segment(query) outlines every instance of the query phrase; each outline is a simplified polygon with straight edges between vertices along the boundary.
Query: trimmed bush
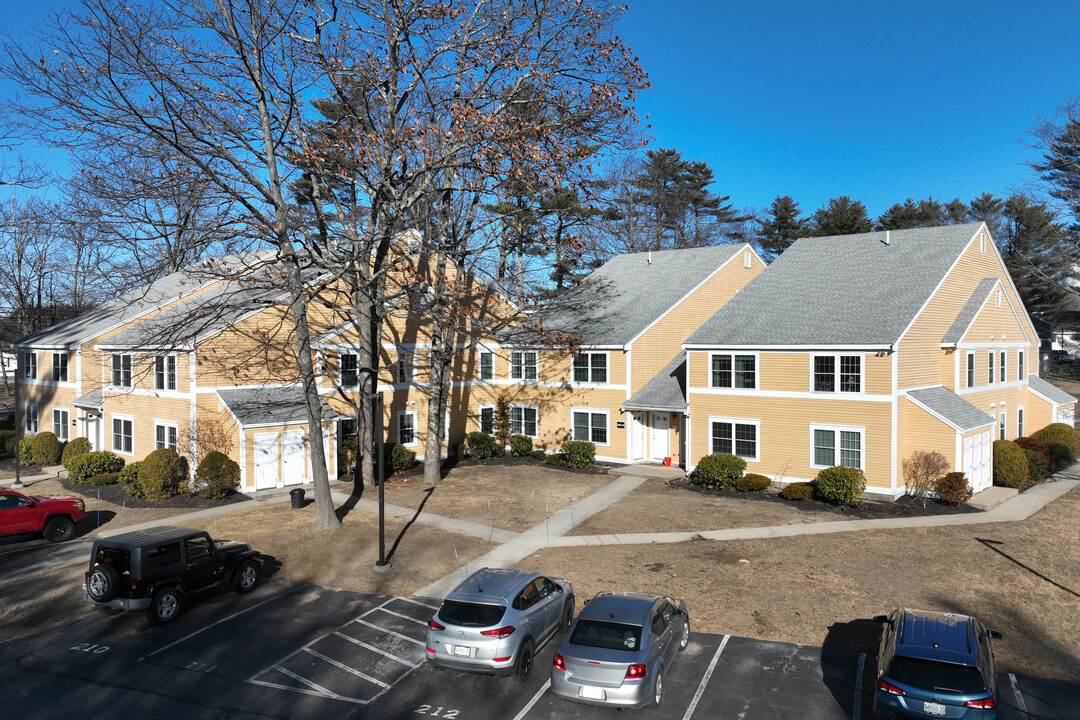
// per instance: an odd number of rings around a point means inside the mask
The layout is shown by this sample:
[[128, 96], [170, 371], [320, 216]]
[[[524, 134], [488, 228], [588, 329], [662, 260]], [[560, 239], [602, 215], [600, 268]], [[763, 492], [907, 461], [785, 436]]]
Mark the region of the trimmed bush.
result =
[[1032, 450], [1025, 449], [1023, 450], [1028, 462], [1028, 484], [1033, 485], [1043, 482], [1048, 474], [1049, 464], [1046, 458], [1041, 454]]
[[582, 441], [567, 441], [562, 444], [561, 448], [561, 452], [564, 457], [564, 465], [572, 469], [579, 470], [591, 468], [594, 466], [596, 447], [592, 442]]
[[784, 486], [781, 490], [780, 495], [783, 499], [795, 501], [806, 501], [810, 500], [813, 494], [813, 484], [806, 482], [795, 482]]
[[748, 491], [752, 492], [761, 491], [767, 488], [771, 485], [771, 480], [763, 475], [751, 473], [739, 478], [736, 482], [736, 490], [745, 492]]
[[1027, 485], [1029, 473], [1028, 462], [1023, 450], [1015, 443], [1008, 440], [998, 440], [993, 442], [993, 485], [1021, 489]]
[[844, 466], [836, 466], [819, 471], [817, 481], [814, 494], [821, 499], [832, 504], [841, 505], [856, 504], [859, 498], [865, 490], [866, 482], [864, 473], [860, 469]]
[[546, 454], [545, 461], [546, 464], [556, 467], [564, 467], [566, 463], [565, 460], [565, 456], [561, 453]]
[[1050, 456], [1049, 472], [1053, 473], [1070, 466], [1074, 462], [1075, 458], [1070, 447], [1064, 443], [1050, 442], [1045, 445]]
[[509, 441], [512, 456], [517, 457], [526, 457], [532, 452], [532, 439], [524, 435], [516, 434], [510, 436]]
[[11, 453], [14, 448], [15, 430], [0, 430], [0, 453], [5, 453], [3, 454]]
[[142, 497], [142, 492], [138, 482], [138, 473], [141, 465], [141, 461], [135, 461], [124, 466], [119, 475], [119, 483], [124, 486], [129, 496], [134, 497]]
[[187, 470], [186, 461], [178, 455], [176, 451], [170, 448], [162, 448], [152, 452], [141, 462], [138, 473], [138, 485], [144, 497], [149, 500], [154, 501], [163, 500], [178, 494], [187, 477]]
[[59, 463], [61, 456], [61, 445], [55, 434], [51, 432], [46, 431], [39, 433], [32, 438], [31, 450], [33, 463], [39, 465], [55, 465]]
[[189, 492], [210, 499], [222, 499], [232, 492], [240, 483], [240, 466], [223, 453], [216, 451], [212, 451], [198, 465], [194, 480], [189, 483]]
[[113, 472], [111, 473], [107, 473], [94, 475], [87, 479], [86, 483], [90, 485], [101, 486], [115, 484], [119, 483], [120, 473], [118, 472]]
[[458, 461], [462, 461], [466, 459], [468, 455], [466, 442], [462, 441], [462, 442], [457, 444], [455, 448], [455, 456]]
[[405, 471], [413, 467], [415, 463], [416, 453], [403, 445], [395, 444], [392, 448], [390, 455], [391, 463], [391, 467], [394, 472]]
[[1035, 437], [1020, 437], [1013, 441], [1022, 449], [1025, 450], [1030, 450], [1038, 453], [1043, 456], [1048, 464], [1051, 459], [1050, 453], [1044, 444], [1040, 440]]
[[1074, 428], [1064, 423], [1052, 423], [1039, 431], [1036, 435], [1037, 439], [1049, 448], [1050, 443], [1060, 443], [1065, 445], [1071, 450], [1071, 457], [1070, 464], [1080, 457], [1080, 436]]
[[119, 472], [124, 468], [124, 460], [113, 453], [108, 451], [87, 452], [70, 459], [67, 468], [69, 479], [75, 483], [87, 483], [91, 477], [104, 474]]
[[497, 446], [494, 438], [482, 432], [476, 431], [466, 434], [466, 443], [469, 454], [474, 458], [478, 460], [489, 460], [496, 456]]
[[548, 454], [543, 450], [533, 450], [530, 454], [531, 457], [538, 460], [545, 460]]
[[61, 463], [67, 468], [69, 461], [75, 457], [92, 451], [91, 445], [88, 439], [84, 437], [80, 437], [72, 440], [65, 445], [61, 457]]
[[25, 466], [34, 464], [33, 459], [32, 445], [33, 441], [33, 437], [24, 437], [18, 444], [18, 458], [21, 465]]
[[963, 472], [954, 472], [945, 473], [938, 481], [936, 487], [939, 497], [944, 502], [956, 506], [966, 504], [972, 495], [972, 490]]
[[714, 453], [701, 458], [691, 478], [691, 482], [706, 488], [721, 488], [731, 490], [735, 489], [738, 479], [742, 477], [746, 467], [746, 461], [734, 455], [723, 453]]

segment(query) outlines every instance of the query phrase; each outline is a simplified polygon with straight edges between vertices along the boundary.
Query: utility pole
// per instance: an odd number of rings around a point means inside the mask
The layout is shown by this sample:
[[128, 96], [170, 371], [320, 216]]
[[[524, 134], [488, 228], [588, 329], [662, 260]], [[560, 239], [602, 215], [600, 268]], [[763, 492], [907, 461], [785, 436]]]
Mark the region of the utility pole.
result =
[[379, 491], [378, 502], [379, 514], [379, 558], [375, 565], [375, 570], [379, 572], [386, 572], [390, 570], [392, 564], [387, 560], [385, 550], [385, 465], [384, 461], [383, 392], [377, 392], [372, 396], [375, 416], [373, 425], [377, 447], [376, 460], [377, 464], [376, 473]]

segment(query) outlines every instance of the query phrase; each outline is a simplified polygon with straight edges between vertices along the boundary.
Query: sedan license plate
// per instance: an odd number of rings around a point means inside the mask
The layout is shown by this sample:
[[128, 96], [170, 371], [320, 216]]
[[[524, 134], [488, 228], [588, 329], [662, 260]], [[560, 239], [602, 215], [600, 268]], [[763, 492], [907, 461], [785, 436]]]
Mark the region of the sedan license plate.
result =
[[923, 702], [923, 710], [927, 715], [946, 716], [946, 706], [943, 704], [931, 702]]
[[581, 697], [588, 699], [599, 700], [605, 700], [605, 691], [599, 688], [587, 687], [581, 687]]
[[471, 654], [471, 648], [467, 646], [456, 645], [454, 648], [454, 655], [457, 656], [469, 657]]

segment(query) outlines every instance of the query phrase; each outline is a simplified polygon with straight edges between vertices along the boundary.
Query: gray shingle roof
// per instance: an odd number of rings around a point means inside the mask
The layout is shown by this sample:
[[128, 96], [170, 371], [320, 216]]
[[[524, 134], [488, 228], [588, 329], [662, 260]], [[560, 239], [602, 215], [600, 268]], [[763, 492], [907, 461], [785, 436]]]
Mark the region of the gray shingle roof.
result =
[[89, 408], [98, 410], [102, 410], [103, 406], [103, 388], [98, 388], [79, 397], [72, 401], [72, 405], [82, 408]]
[[[307, 411], [302, 386], [270, 386], [256, 389], [217, 389], [217, 394], [240, 423], [245, 426], [258, 425], [276, 425], [307, 423]], [[320, 398], [323, 422], [333, 421], [339, 415], [331, 409], [324, 399]]]
[[909, 391], [908, 396], [940, 416], [953, 426], [962, 432], [967, 432], [994, 424], [994, 417], [980, 410], [951, 391], [939, 386], [938, 387]]
[[959, 342], [986, 301], [993, 289], [999, 283], [999, 278], [984, 278], [975, 289], [957, 316], [953, 324], [943, 337], [941, 343], [948, 345], [954, 345]]
[[623, 410], [662, 410], [684, 412], [687, 408], [685, 389], [686, 378], [685, 355], [680, 353], [672, 361], [633, 396], [622, 405]]
[[200, 264], [195, 265], [157, 280], [148, 285], [124, 294], [103, 304], [99, 307], [22, 338], [15, 343], [16, 347], [43, 347], [72, 348], [136, 317], [147, 310], [174, 301], [212, 281], [222, 268], [235, 269], [243, 267], [254, 258], [267, 257], [269, 252], [249, 255], [238, 255], [219, 258], [213, 262], [213, 274]]
[[1047, 381], [1036, 375], [1033, 374], [1028, 376], [1028, 385], [1030, 389], [1047, 398], [1052, 402], [1058, 405], [1066, 405], [1078, 402], [1075, 397]]
[[833, 345], [884, 346], [896, 342], [979, 229], [980, 223], [817, 238], [800, 238], [689, 337], [686, 345], [816, 346]]
[[[567, 291], [542, 307], [538, 313], [546, 330], [581, 336], [581, 344], [599, 346], [624, 346], [741, 250], [747, 249], [745, 243], [707, 247], [617, 255], [587, 277], [583, 284]], [[529, 334], [525, 331], [506, 333], [506, 340], [513, 342], [526, 342]]]

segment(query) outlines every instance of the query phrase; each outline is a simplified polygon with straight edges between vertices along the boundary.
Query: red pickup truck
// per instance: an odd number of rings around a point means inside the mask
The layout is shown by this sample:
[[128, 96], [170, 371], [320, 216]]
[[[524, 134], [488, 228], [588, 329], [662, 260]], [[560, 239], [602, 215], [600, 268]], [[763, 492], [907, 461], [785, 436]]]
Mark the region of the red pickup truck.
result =
[[83, 519], [85, 510], [84, 501], [78, 497], [62, 495], [28, 496], [9, 489], [0, 489], [0, 536], [41, 532], [49, 542], [61, 542], [74, 536], [75, 524]]

